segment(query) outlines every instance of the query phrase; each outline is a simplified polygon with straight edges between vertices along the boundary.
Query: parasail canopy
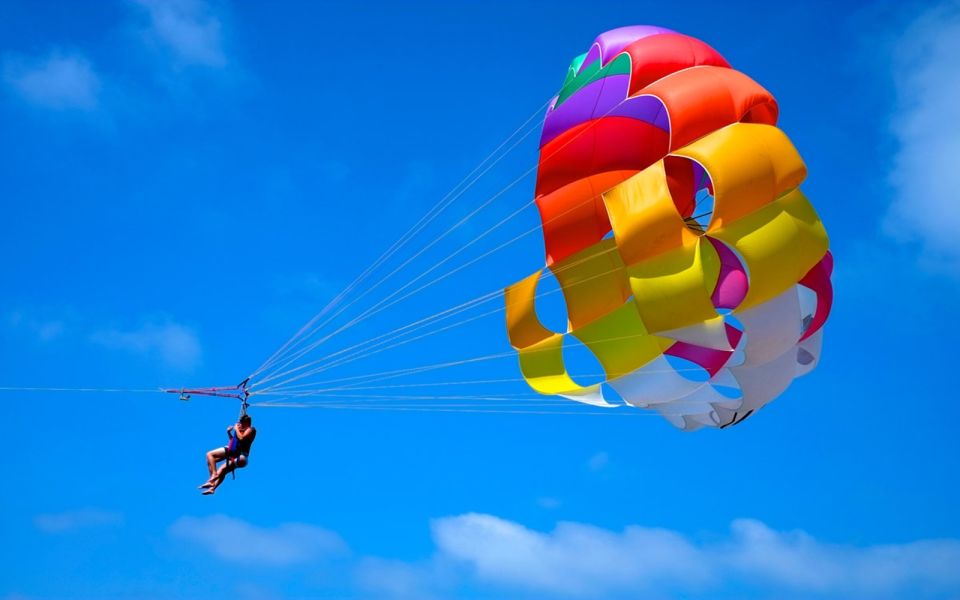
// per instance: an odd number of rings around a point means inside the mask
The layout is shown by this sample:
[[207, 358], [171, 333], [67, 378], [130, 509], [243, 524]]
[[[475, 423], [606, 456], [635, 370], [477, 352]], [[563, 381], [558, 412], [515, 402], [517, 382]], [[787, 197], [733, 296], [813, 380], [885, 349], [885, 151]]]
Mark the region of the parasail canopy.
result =
[[[660, 27], [640, 26], [616, 29], [599, 35], [587, 52], [573, 59], [561, 90], [549, 104], [541, 134], [535, 198], [541, 216], [546, 266], [505, 289], [507, 333], [518, 354], [522, 375], [534, 391], [598, 406], [627, 405], [656, 410], [679, 428], [725, 427], [742, 421], [783, 392], [794, 378], [810, 371], [819, 359], [823, 326], [831, 309], [831, 262], [827, 234], [815, 210], [799, 188], [808, 171], [788, 136], [776, 126], [779, 107], [771, 94], [701, 41]], [[552, 331], [541, 322], [536, 307], [538, 281], [546, 271], [556, 277], [566, 302], [568, 325], [565, 331]], [[604, 370], [604, 382], [581, 386], [570, 373], [564, 361], [564, 346], [575, 340], [587, 346]]]

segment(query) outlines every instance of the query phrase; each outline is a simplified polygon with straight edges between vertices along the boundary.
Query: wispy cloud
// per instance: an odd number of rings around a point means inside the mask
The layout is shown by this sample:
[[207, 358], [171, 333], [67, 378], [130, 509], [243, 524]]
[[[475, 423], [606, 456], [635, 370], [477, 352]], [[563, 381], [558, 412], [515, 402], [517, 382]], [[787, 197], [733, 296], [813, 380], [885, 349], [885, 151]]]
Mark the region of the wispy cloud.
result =
[[590, 470], [595, 471], [599, 471], [605, 468], [609, 462], [609, 456], [607, 452], [601, 451], [592, 455], [587, 464]]
[[83, 54], [54, 51], [42, 57], [30, 57], [14, 54], [7, 54], [3, 57], [2, 72], [4, 84], [16, 94], [32, 104], [45, 108], [59, 110], [67, 110], [71, 109], [87, 111], [96, 109], [102, 82], [90, 62]]
[[259, 584], [248, 581], [241, 580], [236, 583], [231, 597], [241, 600], [284, 600], [288, 597], [283, 595], [279, 592]]
[[861, 547], [823, 543], [803, 532], [777, 532], [758, 521], [746, 519], [733, 522], [728, 539], [704, 543], [672, 530], [632, 526], [618, 532], [578, 523], [561, 523], [549, 534], [532, 530], [522, 525], [490, 515], [468, 514], [433, 521], [433, 536], [441, 557], [457, 560], [469, 566], [480, 581], [558, 595], [598, 597], [619, 592], [645, 590], [661, 593], [677, 590], [693, 591], [721, 587], [732, 582], [761, 589], [823, 594], [849, 598], [889, 596], [904, 592], [904, 597], [919, 597], [918, 591], [960, 593], [960, 540], [950, 539]]
[[897, 193], [885, 219], [885, 231], [897, 240], [919, 242], [924, 251], [924, 258], [937, 264], [960, 268], [960, 239], [948, 224], [960, 220], [960, 206], [955, 197], [960, 187], [960, 169], [956, 168], [956, 157], [960, 155], [960, 73], [956, 60], [960, 53], [960, 2], [952, 0], [931, 7], [903, 32], [893, 57], [894, 81], [898, 97], [896, 112], [892, 115], [891, 127], [898, 146], [890, 178]]
[[541, 507], [547, 509], [556, 509], [560, 507], [562, 503], [559, 499], [552, 497], [544, 496], [537, 498], [537, 504]]
[[56, 318], [41, 318], [35, 315], [19, 310], [12, 310], [6, 314], [6, 323], [10, 329], [23, 332], [37, 341], [43, 343], [51, 342], [62, 336], [67, 328], [64, 319]]
[[362, 590], [376, 594], [376, 597], [405, 598], [414, 598], [425, 600], [435, 596], [431, 591], [439, 587], [447, 587], [452, 581], [452, 573], [443, 569], [441, 564], [436, 561], [430, 561], [422, 563], [412, 563], [374, 558], [365, 558], [359, 562], [354, 572], [356, 582]]
[[90, 339], [93, 343], [108, 348], [126, 351], [145, 356], [158, 358], [168, 367], [189, 372], [198, 367], [202, 360], [202, 348], [197, 334], [189, 327], [167, 319], [148, 321], [133, 329], [111, 328], [100, 329], [90, 334]]
[[300, 272], [298, 273], [280, 274], [276, 276], [273, 289], [280, 295], [290, 297], [303, 298], [314, 303], [319, 301], [326, 302], [339, 293], [343, 289], [344, 283], [329, 278], [321, 274], [309, 272]]
[[46, 533], [56, 534], [72, 532], [77, 530], [108, 526], [117, 526], [123, 524], [123, 515], [117, 512], [91, 508], [85, 508], [56, 513], [38, 514], [34, 519], [34, 523], [37, 528]]
[[146, 18], [146, 24], [141, 31], [144, 40], [153, 47], [167, 55], [172, 61], [174, 67], [199, 66], [217, 68], [223, 68], [229, 63], [224, 48], [222, 18], [211, 5], [201, 0], [131, 0], [133, 5], [141, 9]]
[[170, 536], [196, 544], [220, 559], [232, 562], [255, 563], [277, 566], [287, 566], [311, 563], [321, 559], [344, 554], [348, 547], [336, 533], [316, 526], [300, 523], [286, 523], [273, 527], [260, 527], [242, 520], [222, 515], [215, 515], [206, 518], [180, 517], [169, 529]]
[[91, 345], [115, 351], [121, 351], [134, 356], [154, 361], [163, 368], [187, 372], [194, 370], [202, 364], [203, 352], [198, 334], [190, 327], [162, 314], [143, 317], [126, 326], [105, 323], [101, 320], [80, 313], [74, 309], [61, 307], [57, 308], [21, 305], [7, 309], [0, 307], [0, 330], [6, 330], [6, 338], [17, 339], [17, 343], [28, 341], [43, 347], [76, 345], [78, 343], [87, 348]]
[[328, 181], [335, 183], [341, 183], [347, 180], [353, 171], [349, 164], [339, 159], [327, 159], [316, 161], [313, 165], [317, 175]]

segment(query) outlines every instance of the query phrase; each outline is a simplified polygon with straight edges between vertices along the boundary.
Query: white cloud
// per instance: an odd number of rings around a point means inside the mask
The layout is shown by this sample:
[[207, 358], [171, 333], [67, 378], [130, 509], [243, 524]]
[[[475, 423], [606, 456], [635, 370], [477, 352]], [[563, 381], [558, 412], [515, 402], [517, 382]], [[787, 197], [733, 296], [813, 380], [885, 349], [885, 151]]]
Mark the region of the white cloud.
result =
[[732, 523], [733, 540], [718, 552], [711, 552], [719, 564], [727, 563], [741, 573], [757, 580], [767, 580], [790, 588], [828, 593], [843, 592], [850, 595], [872, 597], [887, 594], [899, 589], [906, 590], [914, 586], [960, 592], [960, 540], [951, 539], [918, 541], [909, 543], [858, 547], [823, 543], [803, 532], [777, 532], [756, 520], [742, 519]]
[[4, 81], [17, 95], [36, 105], [56, 110], [76, 109], [89, 111], [97, 108], [101, 82], [89, 60], [80, 54], [55, 51], [44, 57], [27, 57], [9, 54], [4, 56], [2, 72]]
[[960, 71], [957, 67], [957, 58], [960, 54], [960, 2], [953, 0], [930, 8], [903, 32], [894, 54], [894, 80], [898, 101], [891, 127], [898, 146], [890, 178], [897, 194], [885, 218], [884, 230], [897, 240], [920, 242], [925, 258], [937, 263], [960, 267], [960, 236], [955, 235], [951, 225], [960, 219], [960, 203], [955, 200], [960, 187], [960, 169], [956, 166], [960, 152]]
[[471, 565], [480, 579], [499, 584], [518, 586], [557, 594], [596, 595], [605, 590], [648, 585], [658, 581], [682, 581], [687, 585], [705, 581], [711, 575], [702, 563], [702, 552], [679, 534], [667, 530], [632, 527], [618, 533], [578, 523], [560, 523], [550, 534], [533, 531], [517, 523], [484, 514], [468, 514], [460, 516], [436, 520], [432, 525], [434, 540], [443, 554]]
[[93, 343], [109, 348], [123, 350], [150, 357], [156, 357], [169, 367], [185, 371], [193, 370], [200, 365], [202, 358], [202, 349], [197, 335], [191, 328], [169, 320], [163, 321], [149, 321], [134, 329], [122, 329], [112, 328], [97, 330], [90, 335], [90, 339]]
[[222, 21], [210, 5], [200, 0], [132, 0], [133, 3], [145, 11], [148, 23], [142, 34], [147, 42], [169, 54], [175, 65], [180, 67], [193, 65], [218, 68], [225, 67], [228, 61], [223, 46]]
[[662, 593], [678, 590], [695, 591], [735, 584], [844, 598], [874, 598], [903, 593], [905, 597], [920, 597], [924, 593], [960, 593], [960, 539], [924, 540], [910, 543], [858, 547], [823, 543], [802, 532], [778, 532], [755, 520], [737, 520], [732, 525], [732, 535], [724, 541], [703, 543], [675, 531], [635, 526], [616, 532], [578, 523], [559, 523], [551, 533], [537, 532], [511, 521], [484, 514], [468, 514], [434, 521], [432, 527], [440, 558], [457, 560], [470, 567], [479, 581], [556, 595], [599, 597], [605, 594], [643, 590]]
[[216, 515], [205, 518], [182, 517], [171, 525], [169, 532], [172, 536], [195, 544], [222, 560], [243, 563], [256, 563], [274, 566], [286, 566], [310, 563], [320, 559], [343, 554], [347, 551], [346, 545], [337, 534], [316, 526], [300, 523], [286, 523], [273, 527], [260, 527], [241, 520], [222, 515]]
[[57, 513], [41, 514], [34, 518], [34, 525], [43, 532], [55, 534], [96, 527], [122, 525], [123, 517], [120, 513], [92, 508], [84, 508]]
[[[498, 592], [495, 597], [567, 598], [652, 598], [686, 596], [825, 598], [865, 599], [894, 598], [939, 598], [960, 596], [960, 539], [926, 539], [907, 543], [858, 546], [823, 542], [802, 531], [777, 531], [754, 519], [734, 520], [729, 534], [699, 538], [668, 529], [632, 525], [617, 532], [583, 523], [561, 522], [548, 532], [536, 531], [521, 524], [487, 514], [471, 513], [432, 521], [433, 554], [424, 560], [404, 561], [362, 556], [352, 564], [353, 581], [359, 590], [380, 598], [458, 597], [460, 591]], [[169, 535], [221, 560], [277, 567], [303, 566], [341, 574], [349, 562], [330, 569], [331, 561], [350, 557], [346, 544], [336, 533], [310, 524], [288, 523], [266, 528], [221, 514], [204, 518], [181, 517], [169, 529]]]

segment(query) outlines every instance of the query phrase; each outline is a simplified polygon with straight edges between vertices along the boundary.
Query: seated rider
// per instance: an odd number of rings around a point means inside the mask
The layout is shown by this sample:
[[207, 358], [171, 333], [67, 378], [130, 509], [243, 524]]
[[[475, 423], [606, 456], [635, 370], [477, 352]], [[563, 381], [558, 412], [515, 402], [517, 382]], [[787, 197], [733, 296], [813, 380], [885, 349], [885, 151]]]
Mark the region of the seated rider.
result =
[[[227, 434], [230, 440], [228, 445], [209, 451], [206, 456], [210, 478], [198, 488], [205, 490], [203, 495], [212, 495], [228, 474], [239, 468], [247, 466], [249, 453], [253, 442], [256, 436], [256, 430], [252, 425], [252, 418], [244, 413], [240, 418], [238, 423], [227, 428]], [[221, 461], [226, 461], [218, 469], [217, 464]]]

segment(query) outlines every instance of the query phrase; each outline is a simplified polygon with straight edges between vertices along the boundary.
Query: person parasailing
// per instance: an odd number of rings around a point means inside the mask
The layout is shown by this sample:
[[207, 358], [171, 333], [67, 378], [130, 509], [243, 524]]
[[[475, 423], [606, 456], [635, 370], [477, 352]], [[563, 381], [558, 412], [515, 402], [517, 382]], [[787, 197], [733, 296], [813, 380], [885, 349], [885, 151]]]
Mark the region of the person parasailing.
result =
[[[252, 425], [252, 418], [243, 412], [236, 424], [228, 427], [226, 431], [229, 438], [228, 445], [208, 451], [206, 455], [209, 476], [209, 480], [197, 487], [204, 490], [202, 495], [213, 495], [226, 476], [239, 468], [247, 467], [251, 448], [256, 436], [256, 429]], [[217, 466], [223, 460], [223, 466]]]

